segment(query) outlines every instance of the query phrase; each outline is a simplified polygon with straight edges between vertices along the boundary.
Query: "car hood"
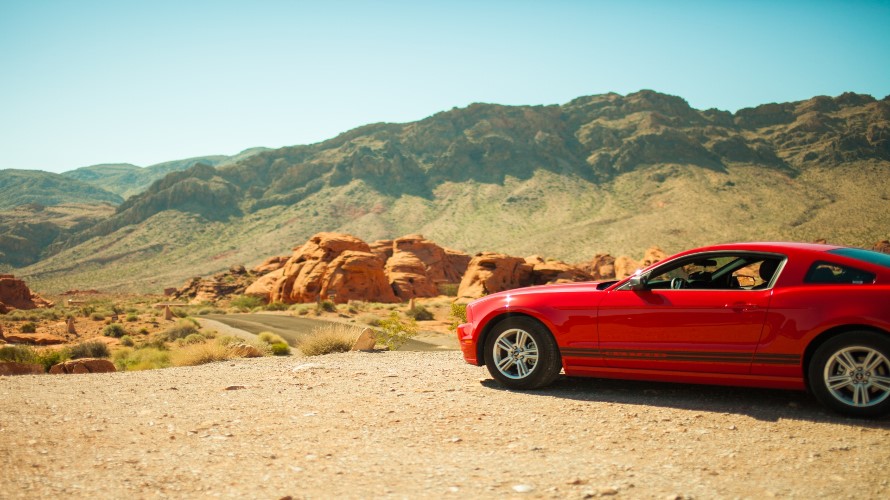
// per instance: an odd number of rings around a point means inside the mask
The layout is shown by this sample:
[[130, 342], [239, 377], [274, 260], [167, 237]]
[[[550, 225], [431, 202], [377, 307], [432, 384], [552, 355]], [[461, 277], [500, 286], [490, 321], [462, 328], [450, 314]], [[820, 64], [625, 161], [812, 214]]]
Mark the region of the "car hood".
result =
[[544, 294], [551, 295], [557, 293], [602, 293], [597, 287], [604, 281], [597, 281], [595, 282], [562, 283], [533, 286], [502, 291], [488, 295], [476, 300], [477, 303], [502, 300], [508, 297], [518, 297], [522, 296]]

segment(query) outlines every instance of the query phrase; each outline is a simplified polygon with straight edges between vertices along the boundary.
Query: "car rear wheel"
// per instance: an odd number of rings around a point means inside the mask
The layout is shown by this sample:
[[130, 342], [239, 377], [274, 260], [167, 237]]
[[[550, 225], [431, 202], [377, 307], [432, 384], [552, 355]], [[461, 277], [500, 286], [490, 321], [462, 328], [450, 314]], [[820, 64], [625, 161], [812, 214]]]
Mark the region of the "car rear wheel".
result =
[[561, 367], [561, 361], [557, 344], [547, 328], [535, 320], [525, 317], [515, 317], [506, 319], [497, 324], [487, 337], [485, 347], [486, 366], [493, 377], [504, 386], [514, 389], [534, 389], [550, 384], [559, 374]]
[[890, 340], [887, 336], [872, 332], [861, 331], [846, 333], [830, 339], [817, 349], [808, 368], [808, 376], [810, 389], [820, 402], [834, 410], [847, 415], [859, 417], [876, 417], [890, 412]]

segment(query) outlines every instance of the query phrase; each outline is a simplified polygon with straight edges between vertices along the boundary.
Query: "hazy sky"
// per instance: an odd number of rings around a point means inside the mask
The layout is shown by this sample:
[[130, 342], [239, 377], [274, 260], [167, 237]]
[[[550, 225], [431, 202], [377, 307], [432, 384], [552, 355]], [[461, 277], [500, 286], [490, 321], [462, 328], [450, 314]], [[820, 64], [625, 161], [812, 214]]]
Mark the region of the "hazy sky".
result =
[[253, 146], [277, 147], [318, 142], [360, 125], [375, 122], [407, 122], [475, 102], [510, 104], [562, 104], [578, 96], [614, 92], [625, 94], [646, 88], [680, 96], [697, 108], [737, 109], [769, 102], [782, 102], [853, 91], [881, 98], [890, 93], [890, 2], [759, 1], [645, 2], [610, 1], [378, 1], [0, 0], [0, 168], [40, 169], [59, 172], [97, 163], [133, 163], [144, 167], [158, 162], [212, 154], [233, 154]]

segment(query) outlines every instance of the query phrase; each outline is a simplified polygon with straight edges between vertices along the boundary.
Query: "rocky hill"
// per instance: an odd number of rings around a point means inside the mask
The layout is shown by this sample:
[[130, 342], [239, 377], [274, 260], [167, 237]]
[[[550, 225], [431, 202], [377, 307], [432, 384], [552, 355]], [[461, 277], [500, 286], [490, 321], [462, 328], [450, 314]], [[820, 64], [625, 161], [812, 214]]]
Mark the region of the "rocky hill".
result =
[[890, 99], [853, 94], [760, 106], [735, 112], [692, 109], [682, 98], [642, 90], [626, 96], [610, 94], [578, 98], [562, 106], [508, 106], [477, 104], [440, 113], [415, 123], [366, 125], [319, 144], [264, 151], [217, 168], [204, 162], [168, 175], [117, 207], [115, 213], [53, 248], [56, 254], [18, 272], [44, 289], [160, 287], [175, 285], [190, 276], [212, 274], [238, 262], [251, 265], [270, 255], [280, 255], [319, 231], [346, 232], [370, 242], [418, 232], [444, 245], [469, 253], [487, 250], [516, 255], [540, 254], [569, 262], [589, 261], [596, 253], [628, 254], [638, 259], [642, 250], [656, 244], [669, 253], [697, 245], [734, 240], [827, 240], [833, 243], [868, 246], [890, 234], [890, 184]]
[[0, 171], [0, 211], [6, 211], [18, 206], [33, 203], [47, 206], [65, 203], [110, 203], [116, 205], [122, 202], [123, 198], [113, 193], [84, 182], [67, 178], [62, 175], [43, 171], [6, 169]]

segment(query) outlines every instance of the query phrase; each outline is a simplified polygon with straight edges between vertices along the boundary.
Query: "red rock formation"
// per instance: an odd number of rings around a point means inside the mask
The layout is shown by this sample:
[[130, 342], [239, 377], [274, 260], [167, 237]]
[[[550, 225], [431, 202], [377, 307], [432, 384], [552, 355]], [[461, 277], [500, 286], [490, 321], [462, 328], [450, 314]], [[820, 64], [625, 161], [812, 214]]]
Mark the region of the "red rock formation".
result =
[[524, 259], [491, 252], [483, 252], [476, 255], [470, 262], [467, 270], [460, 284], [458, 293], [459, 297], [477, 298], [492, 293], [530, 285], [532, 267], [527, 264]]
[[881, 252], [883, 253], [890, 254], [890, 241], [886, 240], [882, 240], [874, 244], [873, 249], [875, 251]]
[[377, 240], [369, 244], [370, 251], [376, 255], [385, 262], [393, 255], [393, 240]]
[[283, 269], [282, 277], [274, 285], [269, 296], [269, 300], [290, 303], [313, 302], [321, 298], [333, 297], [336, 302], [345, 302], [352, 299], [385, 302], [398, 302], [384, 275], [384, 262], [371, 252], [369, 246], [361, 240], [349, 235], [334, 233], [319, 233], [314, 236], [304, 245], [296, 250]]
[[646, 250], [641, 263], [641, 267], [646, 267], [652, 264], [659, 262], [667, 258], [667, 254], [659, 247], [655, 246]]
[[0, 274], [0, 313], [5, 313], [15, 309], [25, 309], [46, 308], [53, 307], [53, 303], [46, 300], [30, 290], [23, 280], [17, 279], [12, 274]]
[[614, 261], [615, 279], [622, 279], [633, 274], [640, 267], [636, 261], [626, 256], [620, 256]]
[[116, 371], [114, 364], [110, 361], [106, 359], [96, 358], [81, 358], [57, 364], [51, 367], [49, 371], [50, 374], [70, 374], [93, 373], [108, 373]]
[[616, 259], [609, 254], [596, 254], [591, 261], [580, 265], [578, 267], [592, 276], [592, 279], [599, 281], [600, 280], [608, 280], [615, 279], [615, 265]]
[[525, 259], [526, 264], [532, 267], [530, 281], [530, 285], [540, 285], [554, 283], [559, 283], [589, 281], [594, 278], [589, 273], [577, 267], [555, 260], [547, 261], [539, 256], [532, 256]]
[[392, 253], [386, 264], [386, 272], [395, 294], [403, 300], [409, 300], [416, 297], [433, 297], [439, 295], [438, 285], [445, 283], [460, 283], [470, 260], [469, 254], [441, 247], [419, 235], [408, 235], [392, 241]]
[[268, 258], [262, 263], [253, 268], [252, 272], [258, 275], [262, 276], [280, 269], [284, 267], [290, 256], [274, 256]]
[[67, 339], [47, 333], [12, 333], [8, 332], [3, 335], [3, 338], [6, 342], [16, 344], [27, 344], [45, 346], [65, 343]]
[[276, 270], [262, 276], [256, 281], [247, 287], [244, 292], [247, 295], [262, 297], [268, 300], [271, 296], [273, 290], [278, 282], [284, 275], [284, 267]]

